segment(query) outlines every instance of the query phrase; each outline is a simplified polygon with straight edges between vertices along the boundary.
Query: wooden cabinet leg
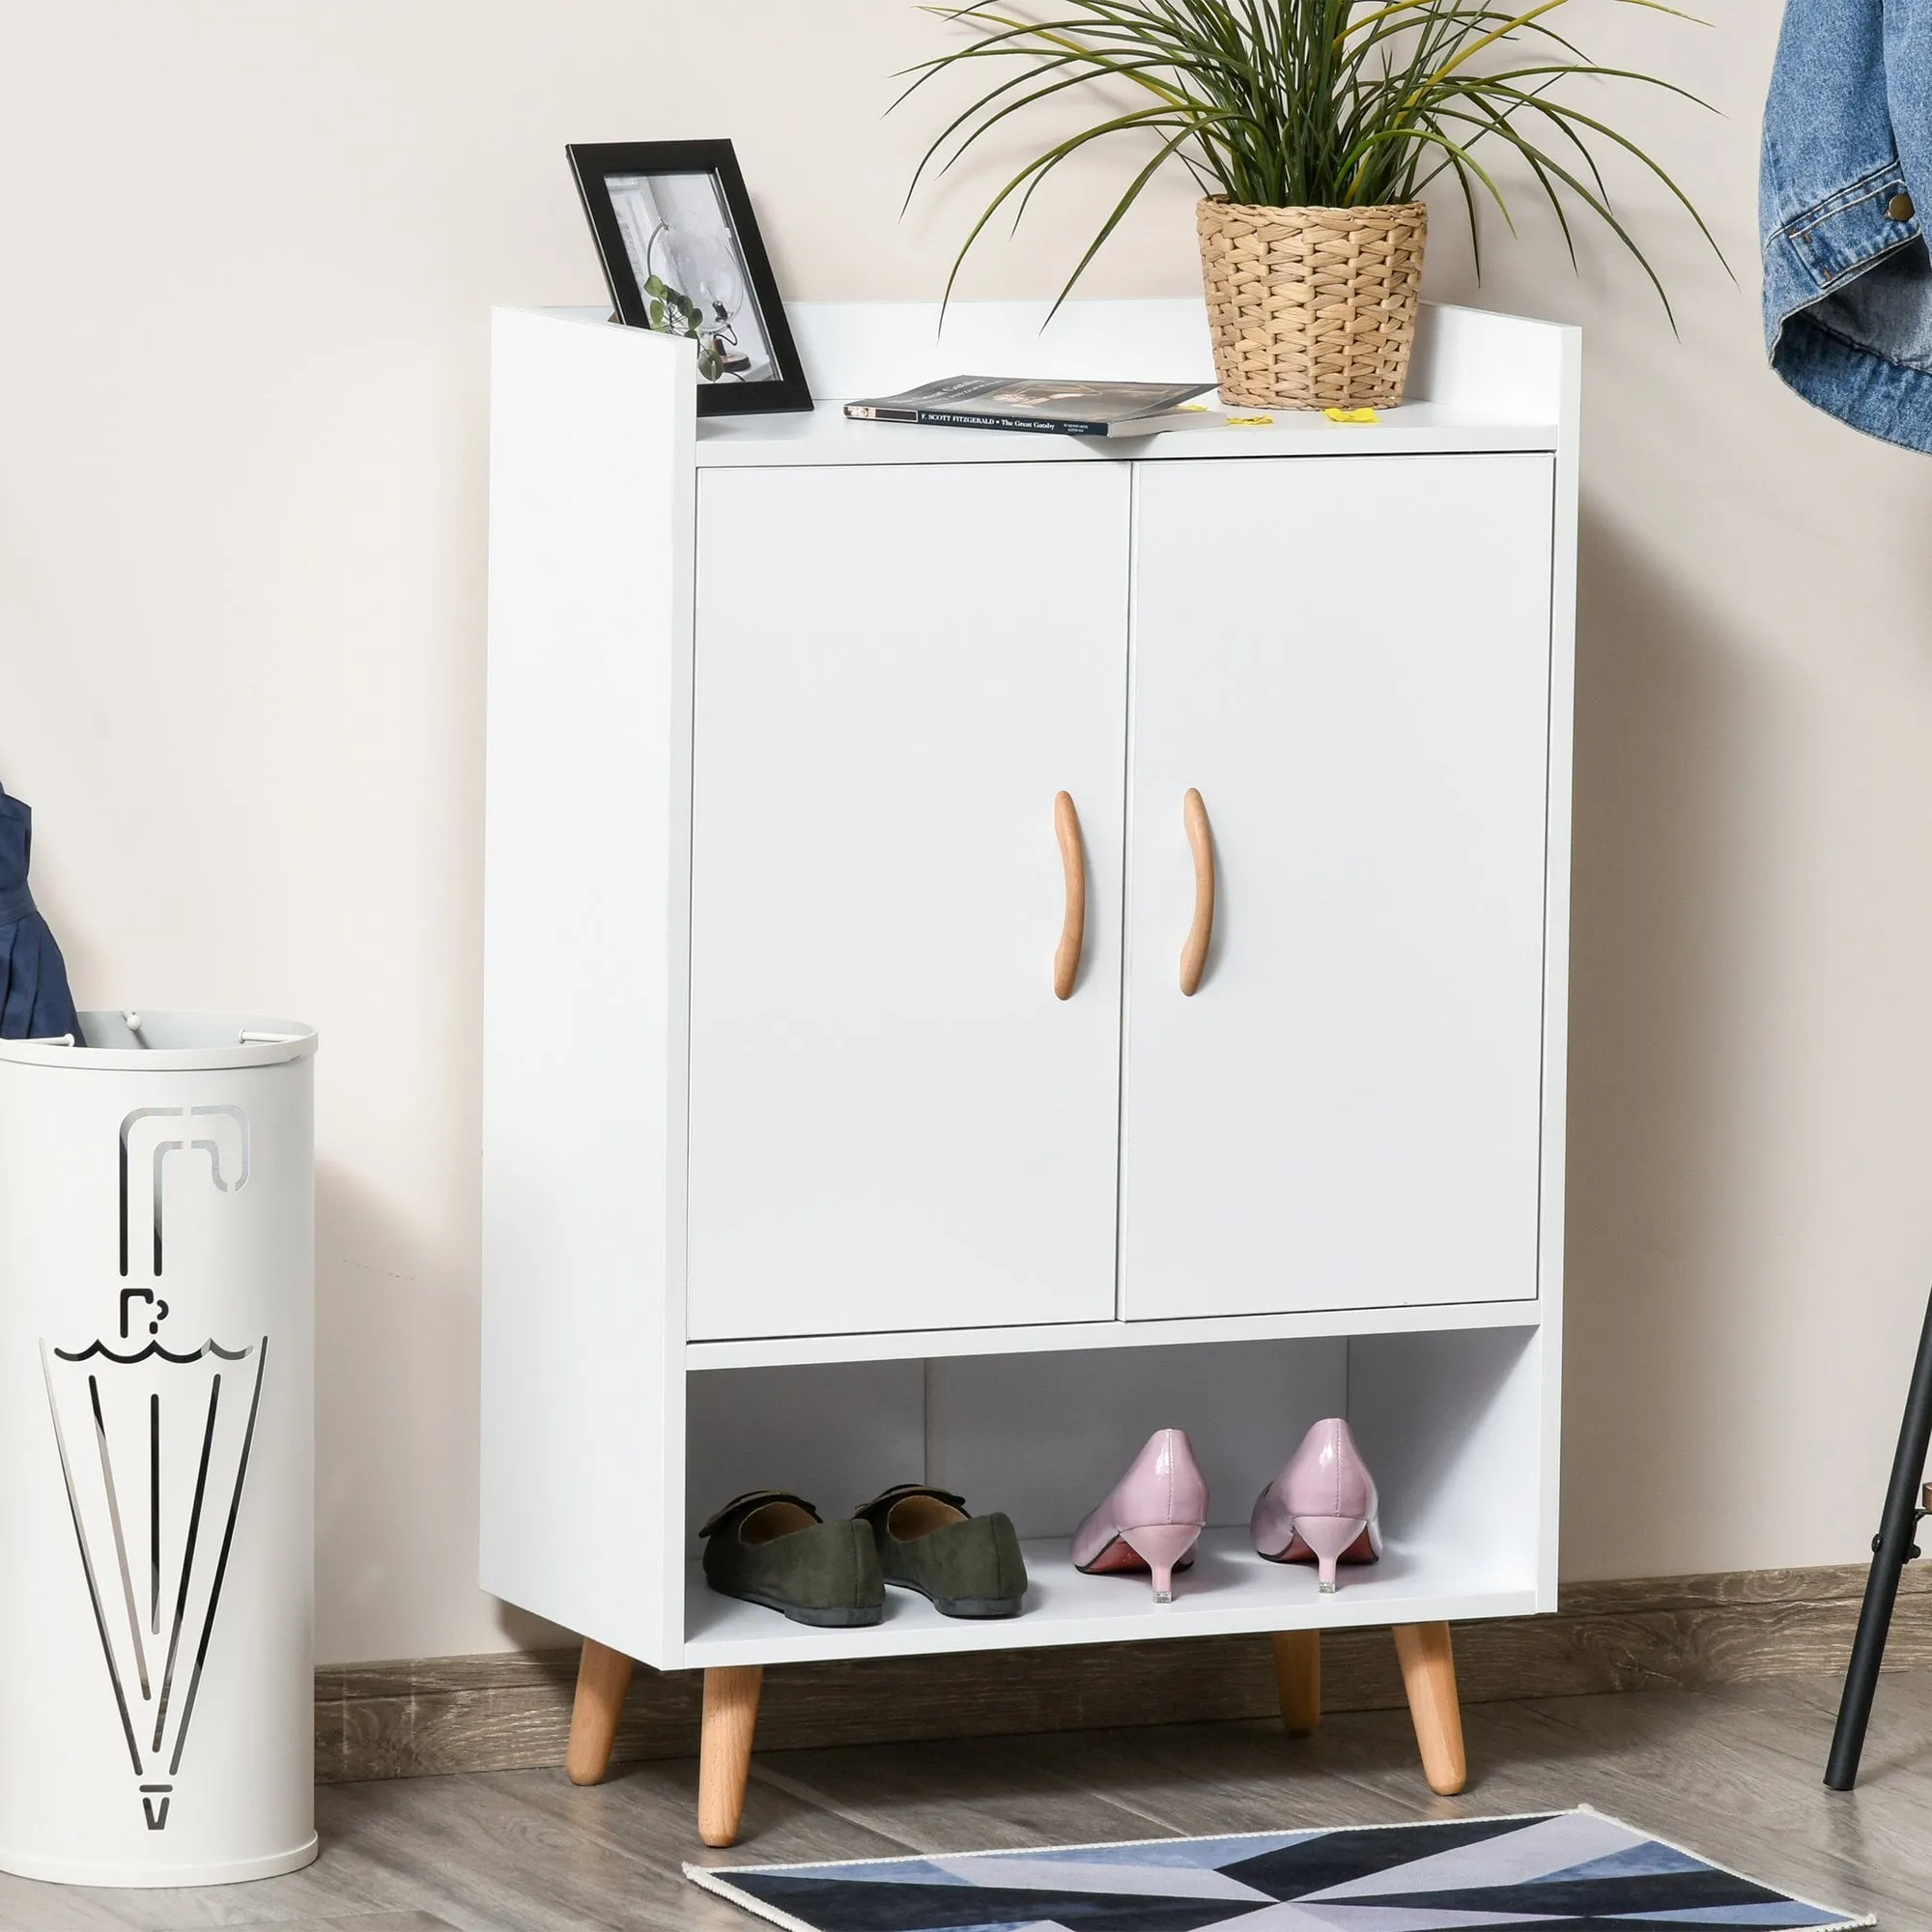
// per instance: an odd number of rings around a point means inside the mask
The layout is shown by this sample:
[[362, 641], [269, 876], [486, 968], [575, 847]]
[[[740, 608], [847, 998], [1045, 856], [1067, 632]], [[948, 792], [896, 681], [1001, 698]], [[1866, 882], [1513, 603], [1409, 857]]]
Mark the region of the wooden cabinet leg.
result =
[[1438, 1622], [1394, 1627], [1393, 1634], [1427, 1781], [1434, 1792], [1444, 1796], [1460, 1793], [1466, 1783], [1466, 1765], [1449, 1624]]
[[586, 1786], [601, 1781], [607, 1772], [625, 1697], [633, 1676], [634, 1665], [632, 1658], [586, 1637], [582, 1646], [566, 1761], [567, 1774], [574, 1783]]
[[1276, 1633], [1272, 1638], [1276, 1682], [1283, 1724], [1291, 1735], [1304, 1736], [1316, 1731], [1321, 1719], [1321, 1632], [1310, 1630]]
[[724, 1847], [736, 1842], [744, 1804], [761, 1688], [762, 1666], [707, 1667], [704, 1680], [698, 1805], [699, 1835], [706, 1846]]

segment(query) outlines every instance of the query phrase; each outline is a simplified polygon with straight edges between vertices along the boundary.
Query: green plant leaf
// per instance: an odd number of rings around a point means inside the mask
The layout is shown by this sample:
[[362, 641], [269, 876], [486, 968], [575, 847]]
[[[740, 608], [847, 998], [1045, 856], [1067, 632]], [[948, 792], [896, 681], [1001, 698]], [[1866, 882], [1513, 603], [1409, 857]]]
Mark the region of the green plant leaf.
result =
[[[973, 0], [923, 8], [967, 39], [905, 71], [899, 107], [943, 74], [993, 74], [945, 124], [914, 168], [906, 199], [1024, 116], [1096, 85], [1136, 89], [1148, 104], [1135, 110], [1112, 101], [1087, 126], [1057, 139], [1007, 178], [967, 232], [947, 278], [946, 298], [993, 217], [1009, 207], [1017, 226], [1040, 188], [1070, 158], [1100, 140], [1143, 143], [1124, 190], [1080, 256], [1055, 306], [1065, 300], [1151, 183], [1170, 161], [1184, 167], [1202, 191], [1266, 206], [1359, 206], [1409, 201], [1445, 171], [1454, 174], [1478, 249], [1478, 199], [1490, 199], [1513, 227], [1500, 186], [1477, 149], [1486, 142], [1513, 156], [1553, 209], [1574, 263], [1573, 206], [1592, 213], [1634, 258], [1670, 310], [1661, 280], [1610, 205], [1598, 155], [1615, 149], [1633, 157], [1667, 188], [1722, 261], [1710, 228], [1670, 175], [1626, 134], [1564, 98], [1574, 82], [1653, 86], [1703, 107], [1688, 91], [1657, 76], [1593, 62], [1550, 17], [1592, 0], [1046, 0], [1036, 17], [1025, 0]], [[1663, 0], [1594, 0], [1599, 7], [1625, 6], [1702, 25]]]

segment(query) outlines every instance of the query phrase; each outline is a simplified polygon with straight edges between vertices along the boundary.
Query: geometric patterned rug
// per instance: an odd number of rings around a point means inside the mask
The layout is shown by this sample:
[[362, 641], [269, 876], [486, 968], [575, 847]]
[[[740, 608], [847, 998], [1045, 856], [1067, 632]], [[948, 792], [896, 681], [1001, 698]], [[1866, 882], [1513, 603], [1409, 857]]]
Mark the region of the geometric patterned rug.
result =
[[1824, 1932], [1877, 1923], [1788, 1896], [1591, 1810], [1358, 1829], [1314, 1830], [798, 1865], [683, 1869], [693, 1882], [792, 1932], [1202, 1932], [1223, 1926], [1245, 1932], [1463, 1932], [1463, 1928], [1507, 1927], [1517, 1932], [1691, 1927], [1814, 1928]]

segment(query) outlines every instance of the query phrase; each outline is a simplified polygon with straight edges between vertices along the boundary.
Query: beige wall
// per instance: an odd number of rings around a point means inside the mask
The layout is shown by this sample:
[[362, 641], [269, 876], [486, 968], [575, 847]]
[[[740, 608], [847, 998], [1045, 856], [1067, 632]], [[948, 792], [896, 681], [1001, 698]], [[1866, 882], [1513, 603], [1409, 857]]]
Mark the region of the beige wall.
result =
[[[321, 1025], [321, 1654], [331, 1660], [495, 1648], [531, 1633], [474, 1589], [475, 1268], [486, 306], [493, 300], [596, 300], [601, 290], [559, 152], [566, 139], [735, 135], [787, 291], [802, 298], [934, 294], [969, 194], [899, 223], [897, 198], [929, 112], [882, 121], [888, 71], [938, 43], [942, 30], [897, 0], [745, 0], [718, 9], [614, 0], [167, 0], [8, 1], [0, 91], [0, 773], [41, 811], [43, 896], [69, 943], [83, 1001], [269, 1006]], [[1589, 371], [1577, 808], [1567, 1574], [1583, 1577], [1852, 1560], [1869, 1534], [1932, 1244], [1932, 915], [1920, 859], [1932, 815], [1932, 465], [1860, 440], [1785, 397], [1763, 371], [1754, 313], [1753, 160], [1776, 13], [1766, 0], [1706, 0], [1719, 28], [1703, 33], [1577, 0], [1603, 51], [1666, 65], [1729, 117], [1641, 99], [1624, 110], [1709, 210], [1739, 272], [1735, 287], [1644, 194], [1631, 200], [1682, 301], [1676, 340], [1635, 273], [1591, 238], [1578, 281], [1542, 219], [1495, 251], [1481, 301], [1584, 323]], [[1110, 252], [1095, 292], [1183, 294], [1194, 276], [1185, 195], [1177, 185]], [[985, 259], [977, 293], [1045, 292], [1093, 205], [1091, 177]], [[1473, 294], [1446, 223], [1430, 272], [1438, 297]]]

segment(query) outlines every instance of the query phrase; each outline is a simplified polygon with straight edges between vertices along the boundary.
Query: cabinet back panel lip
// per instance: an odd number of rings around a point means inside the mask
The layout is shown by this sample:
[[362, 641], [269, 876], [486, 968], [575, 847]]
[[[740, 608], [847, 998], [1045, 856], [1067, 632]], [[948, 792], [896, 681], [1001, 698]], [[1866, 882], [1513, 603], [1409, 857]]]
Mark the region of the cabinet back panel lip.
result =
[[1304, 1339], [1399, 1333], [1436, 1333], [1469, 1329], [1542, 1326], [1545, 1312], [1538, 1298], [1293, 1312], [1271, 1315], [1161, 1319], [1078, 1323], [810, 1335], [688, 1342], [683, 1352], [689, 1372], [747, 1367], [1051, 1351], [1274, 1339]]
[[[1579, 332], [1568, 326], [1492, 311], [1424, 303], [1406, 401], [1370, 429], [1332, 424], [1319, 412], [1278, 412], [1271, 427], [1213, 428], [1121, 441], [848, 421], [840, 405], [963, 371], [1027, 377], [1179, 382], [1212, 379], [1204, 307], [1198, 298], [1071, 300], [1045, 327], [1050, 305], [1043, 301], [953, 302], [941, 331], [937, 302], [797, 302], [786, 307], [818, 408], [809, 413], [704, 419], [696, 426], [697, 468], [1186, 460], [1268, 457], [1551, 452], [1559, 446], [1565, 415], [1565, 373]], [[563, 327], [611, 328], [606, 307], [530, 309]], [[619, 331], [636, 338], [639, 355], [663, 355], [669, 345], [647, 330]]]
[[[1044, 299], [954, 300], [944, 307], [937, 301], [797, 301], [784, 305], [815, 397], [845, 400], [955, 373], [966, 361], [998, 365], [998, 374], [1051, 379], [1074, 370], [1089, 380], [1207, 381], [1215, 375], [1205, 306], [1199, 296], [1173, 298], [1078, 298], [1056, 305]], [[1420, 308], [1407, 391], [1416, 399], [1485, 407], [1495, 414], [1530, 407], [1555, 413], [1561, 401], [1564, 365], [1581, 331], [1570, 325], [1481, 308], [1426, 302]], [[608, 305], [522, 309], [562, 324], [611, 327]], [[664, 354], [670, 345], [648, 330], [632, 330], [650, 353]]]

